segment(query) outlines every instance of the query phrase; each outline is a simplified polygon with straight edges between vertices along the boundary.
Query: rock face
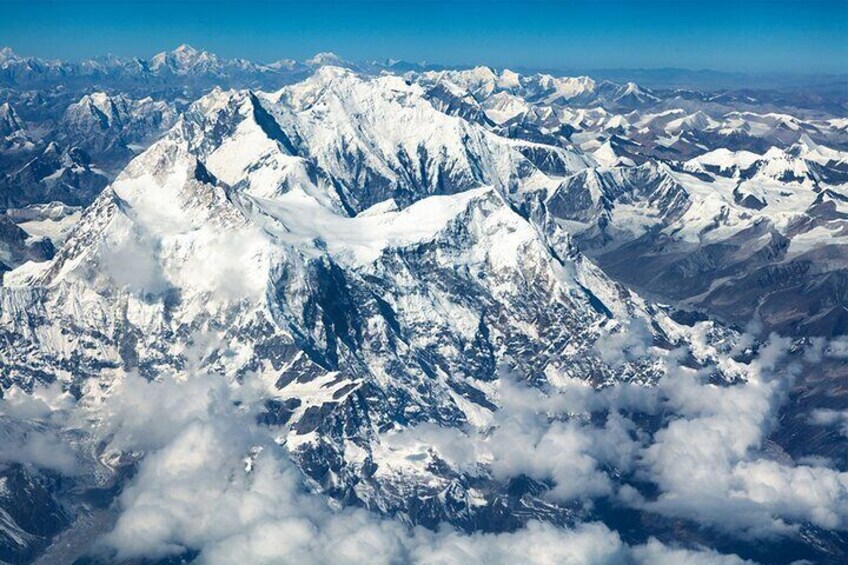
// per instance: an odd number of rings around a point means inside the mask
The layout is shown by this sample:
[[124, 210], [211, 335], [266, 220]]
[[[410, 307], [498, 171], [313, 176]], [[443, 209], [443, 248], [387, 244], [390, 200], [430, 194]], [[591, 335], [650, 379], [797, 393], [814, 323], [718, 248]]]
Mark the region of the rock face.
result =
[[57, 144], [50, 144], [42, 152], [19, 169], [13, 172], [3, 180], [5, 190], [2, 199], [3, 209], [20, 207], [36, 204], [44, 204], [56, 201], [72, 205], [86, 205], [108, 184], [108, 177], [104, 172], [93, 166], [87, 153], [76, 147], [64, 150]]
[[10, 270], [14, 267], [28, 261], [41, 262], [51, 258], [54, 252], [53, 245], [49, 239], [43, 238], [33, 241], [29, 241], [29, 234], [4, 216], [0, 216], [0, 273]]
[[0, 470], [0, 550], [0, 559], [12, 563], [21, 563], [30, 561], [40, 553], [49, 543], [52, 537], [58, 533], [70, 523], [70, 518], [54, 495], [58, 481], [56, 477], [35, 473], [22, 465], [14, 464]]
[[84, 95], [79, 101], [68, 106], [61, 119], [59, 126], [68, 142], [76, 145], [90, 153], [95, 154], [109, 162], [121, 162], [133, 156], [132, 148], [147, 145], [176, 122], [176, 112], [174, 105], [162, 100], [154, 100], [149, 97], [138, 100], [122, 95], [111, 96], [103, 91]]

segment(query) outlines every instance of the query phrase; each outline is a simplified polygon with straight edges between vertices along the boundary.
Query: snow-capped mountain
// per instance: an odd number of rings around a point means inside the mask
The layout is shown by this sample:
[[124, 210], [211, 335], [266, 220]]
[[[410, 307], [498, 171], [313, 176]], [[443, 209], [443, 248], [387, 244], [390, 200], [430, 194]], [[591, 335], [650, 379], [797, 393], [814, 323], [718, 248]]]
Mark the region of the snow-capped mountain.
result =
[[[393, 77], [365, 79], [337, 68], [327, 68], [306, 82], [273, 94], [218, 90], [195, 103], [165, 137], [132, 162], [90, 208], [53, 261], [12, 272], [12, 282], [64, 288], [86, 280], [86, 294], [115, 285], [102, 256], [112, 246], [131, 245], [139, 230], [156, 229], [157, 242], [155, 251], [164, 290], [173, 285], [187, 305], [220, 281], [182, 268], [168, 256], [193, 251], [213, 258], [217, 246], [255, 238], [256, 249], [249, 255], [252, 288], [238, 288], [254, 300], [267, 301], [273, 284], [299, 285], [317, 268], [316, 292], [325, 284], [366, 302], [356, 308], [384, 316], [385, 331], [402, 329], [398, 304], [387, 303], [385, 287], [376, 296], [352, 285], [375, 285], [393, 271], [372, 271], [376, 264], [395, 261], [400, 253], [410, 270], [415, 253], [424, 253], [419, 269], [453, 269], [452, 265], [431, 264], [426, 255], [447, 246], [458, 259], [467, 253], [470, 279], [419, 298], [427, 303], [444, 302], [444, 332], [459, 343], [482, 332], [480, 319], [463, 319], [468, 289], [481, 286], [477, 279], [501, 280], [496, 295], [486, 284], [478, 290], [496, 312], [499, 301], [520, 299], [510, 288], [524, 278], [516, 274], [531, 268], [549, 307], [562, 300], [581, 317], [607, 327], [615, 315], [647, 317], [652, 310], [629, 296], [582, 258], [564, 233], [550, 225], [537, 226], [516, 211], [528, 191], [555, 186], [555, 180], [524, 155], [527, 145], [495, 137], [484, 130], [438, 112], [424, 102], [422, 92]], [[325, 318], [323, 332], [297, 321], [302, 315], [275, 304], [263, 307], [286, 332], [311, 344], [303, 353], [316, 355], [312, 362], [338, 364], [340, 351], [352, 348], [363, 335], [340, 335], [352, 321]], [[518, 251], [501, 251], [495, 240], [522, 248], [530, 263], [514, 262]], [[393, 122], [369, 122], [369, 113], [383, 114], [392, 111]], [[170, 313], [170, 323], [197, 324], [192, 311], [184, 321]], [[588, 289], [586, 279], [608, 296], [608, 304]], [[346, 133], [352, 116], [360, 120], [355, 137]], [[411, 327], [417, 313], [403, 308]], [[374, 193], [375, 179], [381, 179], [384, 192]], [[518, 326], [502, 332], [518, 339]], [[403, 156], [417, 149], [419, 162]], [[382, 284], [396, 288], [395, 274]], [[604, 381], [603, 364], [593, 371]], [[222, 265], [224, 279], [232, 274], [229, 266]], [[426, 274], [409, 272], [413, 280]], [[371, 153], [363, 160], [366, 143]], [[331, 139], [322, 132], [337, 131]], [[372, 296], [385, 297], [375, 305]], [[140, 356], [135, 363], [151, 363]], [[224, 311], [234, 305], [221, 302]], [[318, 302], [313, 308], [330, 308]]]
[[[441, 113], [426, 102], [422, 90], [396, 77], [365, 79], [339, 68], [325, 67], [307, 81], [272, 94], [217, 90], [193, 104], [169, 133], [133, 161], [90, 206], [52, 261], [27, 264], [7, 275], [2, 293], [4, 338], [12, 345], [3, 360], [6, 385], [27, 388], [55, 379], [71, 387], [93, 380], [105, 386], [124, 369], [149, 375], [184, 364], [186, 340], [211, 335], [217, 344], [203, 363], [235, 380], [249, 372], [261, 376], [269, 395], [269, 418], [305, 473], [331, 495], [431, 526], [443, 519], [470, 530], [497, 510], [504, 485], [489, 479], [485, 487], [430, 469], [428, 460], [396, 466], [380, 439], [384, 431], [426, 422], [447, 426], [487, 426], [498, 406], [497, 367], [507, 361], [521, 381], [543, 381], [554, 371], [598, 385], [622, 381], [651, 383], [661, 375], [660, 359], [676, 347], [690, 348], [694, 364], [714, 360], [735, 336], [717, 326], [708, 342], [695, 346], [692, 330], [612, 281], [573, 247], [567, 234], [551, 223], [537, 223], [516, 211], [528, 191], [556, 185], [542, 167], [557, 158], [563, 167], [590, 165], [551, 147], [544, 159], [528, 144], [499, 138], [480, 127]], [[654, 343], [616, 364], [597, 353], [593, 344], [638, 323]], [[409, 494], [435, 496], [448, 489], [451, 500], [418, 509]], [[522, 506], [542, 504], [531, 496], [513, 502]], [[35, 337], [46, 333], [57, 336], [47, 343]], [[366, 479], [367, 468], [381, 470]], [[549, 344], [541, 355], [537, 343]]]
[[[482, 184], [510, 183], [508, 191], [552, 191], [547, 180], [567, 177], [587, 167], [617, 168], [664, 164], [687, 182], [707, 176], [738, 178], [742, 184], [734, 189], [734, 204], [746, 210], [763, 206], [761, 191], [752, 187], [759, 182], [826, 184], [822, 199], [839, 193], [847, 174], [842, 152], [848, 147], [848, 135], [840, 119], [737, 108], [739, 98], [678, 90], [651, 91], [633, 83], [618, 84], [584, 77], [558, 77], [546, 73], [524, 74], [481, 66], [469, 69], [411, 70], [395, 62], [356, 64], [330, 53], [320, 53], [302, 64], [286, 59], [270, 65], [222, 57], [184, 45], [146, 60], [106, 57], [75, 64], [22, 57], [5, 48], [2, 59], [8, 85], [33, 73], [49, 83], [56, 73], [90, 82], [94, 76], [113, 88], [74, 96], [72, 90], [28, 92], [12, 89], [2, 109], [4, 137], [3, 172], [7, 206], [25, 206], [57, 199], [73, 205], [88, 204], [105, 182], [84, 172], [86, 166], [109, 180], [134, 156], [174, 123], [177, 114], [207, 85], [275, 85], [273, 91], [297, 116], [272, 112], [274, 119], [293, 126], [284, 143], [291, 154], [314, 153], [339, 186], [340, 205], [352, 214], [392, 196], [403, 207], [414, 201], [421, 189], [447, 194]], [[433, 133], [420, 141], [402, 126], [391, 131], [380, 117], [394, 112], [397, 100], [414, 92], [420, 108], [434, 108], [431, 131], [454, 131], [443, 145]], [[379, 80], [385, 99], [373, 107], [358, 107], [356, 88], [333, 96], [335, 85], [358, 75], [393, 74], [395, 68], [406, 79]], [[503, 154], [491, 171], [483, 168], [475, 161], [481, 153]], [[72, 150], [85, 155], [75, 168], [52, 156]], [[318, 78], [302, 80], [294, 87], [275, 88], [314, 72]], [[534, 166], [529, 168], [504, 148], [510, 145]], [[521, 198], [511, 202], [524, 211], [533, 197]], [[402, 108], [408, 124], [420, 109]], [[176, 80], [188, 85], [178, 91], [169, 85]], [[353, 189], [357, 183], [369, 185], [363, 194]], [[121, 83], [129, 76], [137, 76], [141, 83]], [[474, 147], [467, 156], [456, 148], [461, 146]], [[122, 94], [122, 85], [139, 94]], [[145, 96], [143, 89], [156, 91], [156, 97]], [[346, 132], [338, 137], [326, 133], [335, 130]], [[359, 162], [358, 167], [344, 167], [345, 162]], [[339, 71], [338, 65], [356, 70]], [[50, 149], [51, 142], [64, 149]]]
[[0, 106], [0, 133], [5, 139], [17, 133], [22, 131], [24, 127], [19, 117], [10, 104], [7, 102]]
[[303, 62], [310, 67], [318, 68], [325, 66], [332, 66], [346, 68], [350, 68], [355, 67], [355, 64], [344, 59], [335, 53], [329, 52], [321, 52], [316, 54], [312, 57]]
[[58, 201], [73, 205], [84, 205], [91, 201], [108, 183], [108, 176], [92, 164], [89, 156], [82, 150], [76, 147], [64, 148], [56, 143], [51, 143], [29, 161], [6, 175], [2, 182], [5, 189], [0, 197], [3, 209]]
[[7, 102], [0, 106], [0, 150], [5, 153], [16, 154], [24, 153], [34, 147], [33, 140], [25, 124], [12, 106]]
[[175, 123], [177, 111], [174, 105], [162, 100], [154, 100], [149, 97], [137, 100], [121, 95], [110, 95], [101, 91], [84, 95], [79, 101], [69, 105], [64, 112], [59, 125], [68, 141], [105, 160], [116, 160], [120, 163], [139, 149], [144, 147]]
[[[846, 274], [844, 256], [846, 227], [843, 152], [818, 152], [803, 141], [785, 150], [771, 149], [763, 155], [742, 151], [716, 150], [683, 163], [681, 168], [650, 164], [585, 171], [570, 177], [548, 198], [547, 207], [577, 239], [579, 247], [589, 253], [608, 272], [640, 288], [713, 312], [740, 324], [756, 315], [771, 327], [792, 333], [840, 334], [846, 330], [845, 305], [829, 299]], [[818, 260], [824, 255], [830, 258], [825, 263]]]
[[217, 85], [230, 86], [234, 85], [276, 87], [303, 76], [311, 68], [304, 64], [259, 64], [243, 59], [230, 59], [184, 44], [173, 50], [160, 52], [148, 59], [110, 56], [76, 62], [55, 60], [47, 61], [30, 57], [21, 57], [6, 47], [0, 57], [0, 83], [17, 88], [48, 88], [61, 81], [66, 87], [89, 88], [95, 84], [136, 94], [151, 94], [158, 89], [167, 88], [189, 89], [197, 93]]
[[[844, 289], [848, 274], [848, 131], [839, 117], [749, 111], [696, 95], [577, 77], [481, 68], [437, 70], [394, 63], [355, 64], [327, 52], [301, 63], [284, 59], [266, 66], [183, 47], [148, 60], [109, 58], [67, 66], [0, 53], [0, 77], [9, 101], [0, 107], [0, 134], [31, 145], [4, 146], [0, 209], [0, 432], [5, 440], [0, 452], [0, 561], [98, 557], [65, 541], [120, 532], [147, 487], [180, 468], [165, 461], [155, 422], [188, 413], [188, 428], [207, 433], [190, 450], [221, 449], [211, 458], [232, 476], [260, 480], [269, 451], [288, 454], [306, 487], [329, 497], [337, 509], [363, 508], [410, 525], [488, 533], [597, 520], [626, 533], [625, 521], [689, 550], [713, 543], [721, 550], [765, 561], [784, 550], [799, 558], [842, 558], [846, 474], [804, 450], [825, 444], [835, 458], [842, 452], [819, 435], [802, 448], [777, 443], [769, 428], [796, 377], [835, 381], [845, 376], [840, 343], [824, 341], [848, 331]], [[151, 420], [141, 400], [122, 397], [128, 387], [173, 386], [190, 392], [167, 395]], [[60, 70], [98, 88], [25, 91]], [[721, 524], [701, 497], [739, 500], [739, 524]], [[207, 549], [174, 535], [171, 552], [188, 561]], [[793, 497], [811, 482], [833, 487], [791, 504], [764, 492]], [[250, 430], [231, 452], [213, 433]], [[764, 337], [770, 329], [796, 335], [796, 343]], [[752, 319], [763, 329], [757, 337], [739, 329]], [[675, 442], [691, 440], [704, 448], [694, 455]], [[273, 499], [270, 486], [258, 482], [259, 499]], [[776, 535], [792, 540], [769, 546]]]
[[147, 67], [154, 72], [161, 72], [165, 71], [180, 75], [196, 72], [200, 73], [215, 72], [221, 67], [221, 60], [214, 54], [196, 49], [184, 43], [172, 51], [159, 53], [151, 58]]

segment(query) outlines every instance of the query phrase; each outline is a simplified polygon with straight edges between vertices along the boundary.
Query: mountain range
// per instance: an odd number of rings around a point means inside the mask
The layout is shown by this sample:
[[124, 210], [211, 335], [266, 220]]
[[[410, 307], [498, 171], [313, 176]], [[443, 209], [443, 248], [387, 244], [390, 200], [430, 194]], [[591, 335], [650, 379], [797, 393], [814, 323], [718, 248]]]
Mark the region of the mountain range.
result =
[[[358, 523], [373, 521], [401, 556], [421, 550], [386, 523], [499, 537], [534, 528], [578, 528], [589, 522], [616, 534], [628, 561], [652, 562], [652, 553], [729, 560], [841, 562], [847, 557], [848, 451], [838, 422], [848, 411], [844, 339], [848, 323], [848, 99], [819, 100], [767, 91], [697, 91], [482, 67], [450, 69], [393, 62], [356, 64], [329, 53], [265, 65], [217, 56], [185, 45], [147, 60], [108, 57], [74, 64], [0, 53], [0, 344], [0, 425], [7, 447], [0, 449], [0, 560], [91, 563], [175, 559], [212, 561], [234, 537], [186, 518], [203, 505], [176, 493], [165, 517], [143, 505], [159, 486], [172, 494], [195, 480], [169, 452], [226, 445], [209, 456], [237, 476], [221, 490], [277, 497], [259, 482], [281, 456], [300, 478], [295, 493], [316, 492]], [[187, 447], [165, 441], [156, 417], [173, 429], [209, 433]], [[705, 458], [682, 454], [679, 442], [700, 442]], [[739, 506], [729, 521], [715, 502], [729, 499]], [[301, 519], [323, 524], [325, 509]]]

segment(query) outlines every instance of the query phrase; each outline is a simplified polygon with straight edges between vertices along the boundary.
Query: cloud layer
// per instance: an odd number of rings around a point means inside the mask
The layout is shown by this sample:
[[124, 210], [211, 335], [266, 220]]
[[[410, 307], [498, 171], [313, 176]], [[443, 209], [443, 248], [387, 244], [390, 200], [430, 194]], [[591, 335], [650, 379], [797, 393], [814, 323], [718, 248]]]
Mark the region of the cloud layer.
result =
[[[788, 357], [790, 341], [773, 336], [746, 368], [747, 382], [731, 386], [711, 384], [708, 370], [699, 371], [676, 365], [670, 357], [664, 378], [653, 388], [624, 383], [598, 391], [575, 379], [559, 379], [563, 386], [544, 391], [528, 388], [507, 378], [501, 380], [502, 410], [496, 414], [492, 430], [466, 433], [429, 427], [402, 431], [390, 441], [430, 445], [458, 469], [468, 469], [470, 453], [478, 460], [490, 460], [495, 477], [506, 478], [523, 475], [554, 484], [548, 496], [558, 502], [612, 495], [619, 504], [696, 522], [740, 538], [765, 538], [796, 533], [801, 523], [810, 523], [825, 529], [848, 529], [848, 473], [822, 466], [797, 464], [767, 449], [766, 440], [776, 424], [776, 416], [801, 366]], [[813, 416], [820, 424], [841, 422], [842, 412], [815, 412]], [[643, 484], [654, 485], [656, 492], [644, 493]]]
[[[672, 548], [654, 539], [639, 545], [627, 545], [616, 531], [599, 522], [578, 523], [570, 529], [534, 522], [513, 533], [466, 535], [447, 527], [437, 532], [407, 526], [360, 509], [338, 508], [323, 496], [310, 492], [284, 447], [275, 444], [269, 430], [254, 423], [264, 397], [262, 386], [249, 377], [235, 384], [218, 375], [190, 370], [148, 381], [132, 373], [119, 373], [107, 389], [92, 381], [78, 403], [57, 387], [36, 390], [32, 396], [13, 390], [0, 404], [6, 419], [19, 427], [3, 424], [11, 440], [0, 451], [0, 458], [73, 474], [80, 454], [72, 452], [58, 439], [64, 428], [91, 429], [91, 440], [105, 446], [101, 459], [114, 462], [120, 453], [139, 458], [138, 470], [117, 500], [119, 516], [112, 529], [96, 541], [91, 550], [108, 559], [158, 558], [192, 551], [204, 563], [352, 562], [491, 563], [739, 563], [741, 559], [704, 548]], [[790, 343], [774, 336], [746, 368], [747, 382], [731, 386], [711, 385], [708, 373], [675, 365], [671, 355], [665, 376], [654, 388], [628, 384], [596, 390], [577, 380], [557, 379], [561, 385], [544, 390], [530, 388], [502, 372], [499, 387], [501, 406], [487, 430], [458, 430], [426, 425], [383, 436], [386, 445], [425, 445], [458, 470], [469, 474], [486, 473], [499, 480], [524, 475], [552, 484], [547, 496], [558, 502], [606, 497], [616, 504], [692, 521], [740, 538], [793, 536], [802, 522], [840, 531], [848, 526], [848, 474], [828, 467], [796, 464], [763, 448], [779, 409], [800, 366], [787, 357]], [[808, 355], [832, 355], [837, 349], [822, 347]], [[811, 416], [829, 424], [835, 417], [820, 414]]]

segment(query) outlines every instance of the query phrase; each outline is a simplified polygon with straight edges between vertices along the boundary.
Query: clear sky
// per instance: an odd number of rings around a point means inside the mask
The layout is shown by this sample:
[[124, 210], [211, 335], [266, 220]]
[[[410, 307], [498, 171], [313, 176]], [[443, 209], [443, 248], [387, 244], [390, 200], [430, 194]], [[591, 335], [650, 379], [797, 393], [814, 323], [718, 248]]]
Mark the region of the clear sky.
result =
[[670, 67], [735, 71], [848, 72], [848, 0], [735, 0], [528, 1], [522, 2], [482, 1], [332, 1], [186, 1], [181, 3], [116, 1], [108, 2], [0, 0], [0, 45], [8, 45], [21, 54], [54, 58], [77, 59], [107, 53], [146, 57], [184, 42], [229, 57], [237, 56], [266, 62], [282, 58], [304, 59], [319, 51], [332, 51], [351, 60], [396, 59], [442, 63], [561, 68], [655, 68]]

